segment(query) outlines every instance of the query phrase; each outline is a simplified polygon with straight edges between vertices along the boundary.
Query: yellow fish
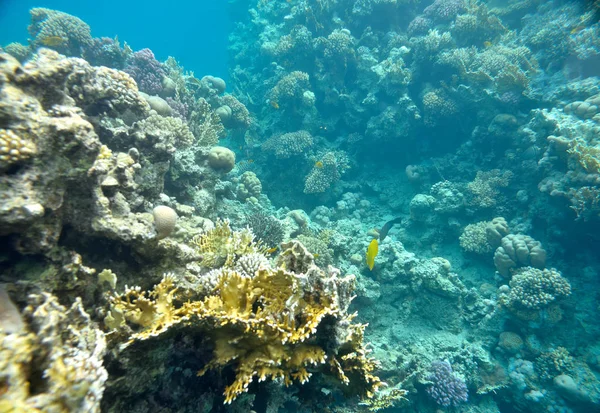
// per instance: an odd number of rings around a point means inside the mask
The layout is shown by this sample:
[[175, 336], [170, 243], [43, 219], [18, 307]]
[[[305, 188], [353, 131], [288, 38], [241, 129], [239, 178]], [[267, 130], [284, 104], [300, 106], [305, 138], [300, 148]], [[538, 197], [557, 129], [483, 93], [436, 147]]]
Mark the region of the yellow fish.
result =
[[314, 166], [317, 168], [323, 168], [323, 162], [321, 161], [317, 161]]
[[58, 36], [49, 36], [44, 38], [40, 41], [43, 45], [52, 47], [61, 45], [65, 43], [66, 41], [67, 40], [62, 37]]
[[270, 101], [270, 105], [275, 109], [279, 109], [280, 108], [279, 104], [275, 101]]
[[278, 247], [274, 247], [267, 250], [268, 255], [269, 254], [272, 254], [276, 252], [278, 249]]
[[377, 239], [373, 239], [369, 245], [369, 246], [366, 253], [366, 263], [369, 268], [371, 272], [374, 267], [375, 263], [375, 257], [377, 256], [378, 252], [378, 243]]

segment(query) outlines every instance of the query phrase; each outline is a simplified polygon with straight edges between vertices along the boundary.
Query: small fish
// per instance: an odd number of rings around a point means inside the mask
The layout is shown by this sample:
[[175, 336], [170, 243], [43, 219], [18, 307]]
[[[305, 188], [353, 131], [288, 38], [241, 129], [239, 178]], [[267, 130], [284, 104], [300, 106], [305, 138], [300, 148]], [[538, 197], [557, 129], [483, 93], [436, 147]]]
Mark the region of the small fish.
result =
[[366, 263], [370, 270], [371, 271], [373, 270], [375, 263], [375, 257], [377, 256], [378, 252], [378, 243], [377, 239], [373, 239], [370, 243], [366, 253]]
[[485, 48], [489, 48], [493, 46], [493, 43], [490, 41], [484, 41], [484, 43], [483, 44]]
[[585, 26], [583, 25], [575, 27], [571, 30], [571, 34], [575, 34], [578, 33], [584, 29], [585, 29]]
[[196, 85], [201, 86], [201, 84], [200, 80], [192, 76], [185, 78], [186, 83], [188, 83]]
[[314, 253], [313, 256], [314, 259], [317, 259], [320, 255], [318, 253]]
[[280, 108], [279, 104], [275, 101], [270, 101], [270, 105], [275, 109], [279, 109]]
[[382, 241], [386, 238], [389, 231], [392, 227], [393, 225], [397, 223], [401, 223], [404, 219], [402, 217], [398, 217], [396, 218], [391, 220], [385, 223], [384, 225], [379, 232], [379, 240]]
[[62, 37], [58, 36], [47, 36], [49, 37], [42, 38], [40, 41], [43, 45], [52, 47], [59, 46], [65, 43], [66, 39]]
[[314, 166], [317, 168], [323, 168], [323, 162], [321, 161], [317, 161]]
[[272, 254], [276, 252], [278, 249], [278, 247], [274, 247], [267, 250], [268, 255], [269, 254]]

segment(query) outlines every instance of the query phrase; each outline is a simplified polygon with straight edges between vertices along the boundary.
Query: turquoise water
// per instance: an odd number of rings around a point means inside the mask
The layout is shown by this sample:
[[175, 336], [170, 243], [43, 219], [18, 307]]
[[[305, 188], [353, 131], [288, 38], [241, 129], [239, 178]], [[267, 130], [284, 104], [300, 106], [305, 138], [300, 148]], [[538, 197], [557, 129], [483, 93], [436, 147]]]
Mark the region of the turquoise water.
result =
[[555, 0], [251, 0], [163, 2], [0, 1], [0, 412], [204, 413], [405, 413], [592, 413], [600, 411], [600, 2]]
[[95, 37], [118, 37], [129, 44], [135, 50], [146, 48], [152, 49], [159, 59], [164, 60], [170, 56], [175, 56], [187, 69], [200, 73], [210, 73], [217, 76], [227, 77], [227, 37], [231, 27], [227, 10], [221, 3], [207, 0], [195, 1], [190, 0], [178, 1], [174, 7], [164, 2], [132, 1], [107, 0], [102, 2], [101, 6], [94, 2], [87, 1], [75, 2], [67, 0], [55, 0], [42, 2], [14, 0], [3, 0], [0, 9], [0, 43], [5, 44], [16, 41], [26, 42], [28, 38], [27, 27], [29, 23], [29, 9], [33, 7], [44, 7], [60, 10], [78, 16], [91, 26]]

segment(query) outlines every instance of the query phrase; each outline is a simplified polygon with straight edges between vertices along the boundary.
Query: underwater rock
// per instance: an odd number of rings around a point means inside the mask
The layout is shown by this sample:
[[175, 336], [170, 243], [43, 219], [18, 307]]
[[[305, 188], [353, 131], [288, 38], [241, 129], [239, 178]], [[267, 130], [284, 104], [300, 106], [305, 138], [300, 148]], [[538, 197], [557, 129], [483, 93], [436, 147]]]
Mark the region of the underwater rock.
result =
[[140, 93], [148, 103], [152, 109], [156, 111], [159, 115], [164, 116], [173, 116], [173, 110], [166, 101], [162, 98], [158, 96], [151, 96], [145, 93], [141, 92]]
[[592, 401], [591, 395], [585, 390], [580, 387], [571, 376], [564, 374], [560, 374], [553, 379], [553, 382], [557, 390], [562, 396], [571, 401], [576, 402], [588, 402], [588, 403]]

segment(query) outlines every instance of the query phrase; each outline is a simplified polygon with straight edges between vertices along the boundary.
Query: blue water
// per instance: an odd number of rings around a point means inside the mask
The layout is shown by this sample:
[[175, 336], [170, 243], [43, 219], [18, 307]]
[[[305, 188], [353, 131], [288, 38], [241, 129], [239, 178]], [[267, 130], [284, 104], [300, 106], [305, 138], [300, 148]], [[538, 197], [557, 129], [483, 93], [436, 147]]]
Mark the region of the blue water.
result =
[[64, 11], [80, 18], [92, 27], [92, 37], [119, 37], [121, 42], [125, 41], [135, 50], [150, 48], [161, 62], [173, 55], [188, 70], [227, 78], [227, 37], [230, 30], [230, 23], [226, 9], [220, 1], [200, 0], [187, 0], [172, 2], [158, 0], [138, 1], [104, 0], [100, 2], [86, 0], [82, 1], [60, 0], [35, 1], [31, 0], [0, 0], [0, 45], [15, 42], [26, 44], [28, 39], [29, 9], [33, 7], [42, 7]]

